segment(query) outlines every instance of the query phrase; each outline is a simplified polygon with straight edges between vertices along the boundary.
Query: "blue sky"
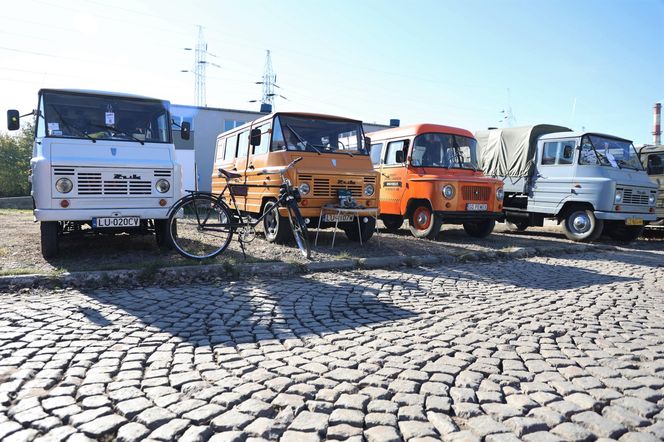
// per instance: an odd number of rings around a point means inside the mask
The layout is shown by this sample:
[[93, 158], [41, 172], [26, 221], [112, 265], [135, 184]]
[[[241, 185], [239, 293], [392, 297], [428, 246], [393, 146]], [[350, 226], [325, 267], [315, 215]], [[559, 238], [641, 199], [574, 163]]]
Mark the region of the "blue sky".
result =
[[193, 75], [179, 71], [193, 67], [193, 53], [182, 50], [195, 44], [198, 24], [203, 26], [212, 61], [222, 68], [208, 68], [207, 102], [210, 106], [247, 109], [257, 108], [249, 100], [260, 98], [260, 81], [266, 49], [270, 49], [280, 91], [288, 100], [277, 100], [276, 109], [324, 112], [384, 123], [398, 117], [405, 124], [425, 121], [464, 127], [472, 130], [505, 125], [501, 111], [511, 107], [517, 125], [546, 122], [610, 133], [633, 139], [637, 143], [651, 142], [652, 104], [664, 100], [664, 0], [560, 1], [301, 1], [199, 1], [185, 2], [74, 0], [25, 0], [6, 4], [0, 20], [0, 108], [32, 109], [39, 87], [69, 87], [123, 91], [168, 99], [178, 104], [193, 104]]

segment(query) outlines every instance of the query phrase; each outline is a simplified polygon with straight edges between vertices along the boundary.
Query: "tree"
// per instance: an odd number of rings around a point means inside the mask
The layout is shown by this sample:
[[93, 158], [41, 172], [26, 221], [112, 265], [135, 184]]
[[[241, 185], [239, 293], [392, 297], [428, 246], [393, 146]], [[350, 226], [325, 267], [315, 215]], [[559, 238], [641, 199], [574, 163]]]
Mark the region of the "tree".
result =
[[12, 135], [4, 133], [0, 134], [0, 197], [22, 196], [26, 196], [30, 194], [30, 184], [28, 180], [30, 173], [30, 162], [32, 155], [32, 151], [34, 135], [34, 125], [30, 123], [23, 126], [18, 135]]

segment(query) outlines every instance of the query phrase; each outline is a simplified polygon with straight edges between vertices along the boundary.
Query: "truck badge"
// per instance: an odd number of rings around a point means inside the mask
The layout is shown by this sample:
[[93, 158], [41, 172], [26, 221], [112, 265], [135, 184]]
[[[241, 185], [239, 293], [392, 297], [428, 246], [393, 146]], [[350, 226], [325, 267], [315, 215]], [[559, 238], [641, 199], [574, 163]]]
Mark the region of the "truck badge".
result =
[[127, 180], [139, 180], [142, 178], [141, 177], [135, 174], [131, 175], [132, 176], [127, 176], [120, 174], [114, 174], [114, 178], [112, 179], [118, 180], [122, 179]]
[[116, 156], [117, 152], [117, 148], [110, 148], [112, 156]]

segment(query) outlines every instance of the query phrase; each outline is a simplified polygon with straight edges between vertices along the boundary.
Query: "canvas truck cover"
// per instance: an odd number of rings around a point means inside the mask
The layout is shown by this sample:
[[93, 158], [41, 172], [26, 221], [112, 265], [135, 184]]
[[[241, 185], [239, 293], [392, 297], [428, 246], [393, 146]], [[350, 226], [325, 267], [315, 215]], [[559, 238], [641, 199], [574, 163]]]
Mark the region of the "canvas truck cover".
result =
[[536, 155], [537, 141], [541, 135], [558, 132], [567, 132], [572, 130], [561, 126], [542, 124], [538, 125], [509, 128], [499, 128], [479, 131], [475, 133], [478, 144], [478, 158], [482, 169], [487, 176], [500, 177], [529, 177], [532, 172]]

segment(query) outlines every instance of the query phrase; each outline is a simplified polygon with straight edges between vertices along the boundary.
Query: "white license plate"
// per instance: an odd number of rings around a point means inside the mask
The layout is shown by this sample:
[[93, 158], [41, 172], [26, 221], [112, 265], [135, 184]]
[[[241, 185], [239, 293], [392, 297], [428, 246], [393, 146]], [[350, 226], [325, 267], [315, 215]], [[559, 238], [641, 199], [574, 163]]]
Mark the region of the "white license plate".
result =
[[100, 218], [92, 218], [92, 227], [97, 229], [110, 228], [137, 227], [140, 225], [140, 217], [104, 217]]
[[352, 216], [354, 215], [338, 214], [325, 214], [323, 217], [323, 222], [334, 222], [332, 223], [341, 222], [352, 222], [354, 217]]
[[643, 225], [644, 223], [643, 219], [637, 218], [629, 218], [625, 220], [626, 225]]
[[487, 204], [482, 204], [468, 203], [466, 207], [466, 210], [471, 211], [486, 211], [488, 207]]

